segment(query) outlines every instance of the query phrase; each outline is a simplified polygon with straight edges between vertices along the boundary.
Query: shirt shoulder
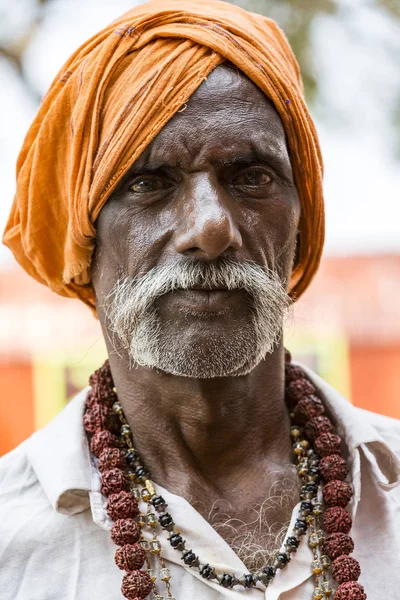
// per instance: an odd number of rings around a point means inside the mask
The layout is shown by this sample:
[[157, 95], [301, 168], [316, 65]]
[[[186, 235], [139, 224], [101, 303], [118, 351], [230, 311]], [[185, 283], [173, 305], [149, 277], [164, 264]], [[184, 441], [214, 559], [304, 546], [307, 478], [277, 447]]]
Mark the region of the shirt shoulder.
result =
[[[0, 547], [3, 552], [3, 557], [14, 553], [13, 548], [17, 546], [21, 550], [25, 547], [27, 552], [34, 549], [34, 545], [38, 542], [43, 529], [49, 523], [54, 512], [48, 499], [45, 494], [28, 457], [27, 448], [29, 440], [28, 439], [12, 451], [0, 458]], [[34, 518], [37, 514], [41, 515], [40, 521]]]
[[36, 495], [36, 488], [38, 484], [37, 478], [33, 470], [27, 455], [26, 449], [28, 441], [27, 439], [13, 450], [0, 458], [0, 506], [4, 511], [9, 505], [14, 506], [16, 498], [20, 499], [26, 495]]
[[373, 427], [383, 439], [393, 450], [400, 457], [400, 420], [373, 412], [360, 408], [353, 409], [356, 411], [362, 421]]
[[[92, 564], [96, 563], [94, 568], [101, 570], [103, 563], [110, 566], [104, 577], [112, 575], [112, 557], [108, 545], [109, 534], [94, 524], [90, 510], [83, 510], [76, 514], [62, 514], [54, 508], [42, 485], [29, 456], [30, 440], [28, 439], [11, 452], [0, 458], [0, 600], [21, 600], [25, 598], [32, 600], [54, 600], [54, 590], [58, 590], [56, 595], [59, 600], [102, 598], [101, 590], [94, 586], [98, 593], [89, 594], [86, 580]], [[93, 560], [93, 547], [96, 547], [96, 559]], [[75, 496], [70, 502], [76, 504]], [[100, 577], [103, 586], [105, 581]]]
[[[15, 598], [19, 596], [20, 583], [26, 571], [25, 566], [32, 561], [36, 564], [37, 548], [46, 543], [45, 533], [52, 524], [52, 510], [29, 460], [26, 452], [27, 440], [12, 451], [0, 458], [0, 554], [1, 558], [0, 579], [0, 598], [3, 598], [1, 590], [7, 589]], [[41, 519], [36, 519], [39, 514]]]

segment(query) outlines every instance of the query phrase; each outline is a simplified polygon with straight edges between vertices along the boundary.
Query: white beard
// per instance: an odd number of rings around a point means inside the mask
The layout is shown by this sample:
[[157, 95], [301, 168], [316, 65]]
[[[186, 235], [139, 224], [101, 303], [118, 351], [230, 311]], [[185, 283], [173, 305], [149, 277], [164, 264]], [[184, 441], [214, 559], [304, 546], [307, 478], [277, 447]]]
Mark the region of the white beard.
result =
[[[170, 374], [195, 378], [208, 378], [246, 375], [269, 353], [273, 352], [282, 335], [284, 321], [289, 313], [291, 301], [278, 274], [251, 262], [237, 263], [225, 259], [216, 264], [184, 261], [171, 266], [155, 267], [140, 278], [122, 278], [117, 281], [106, 300], [105, 305], [108, 329], [112, 335], [111, 341], [115, 351], [125, 350], [132, 364], [157, 369]], [[181, 336], [173, 334], [173, 323], [164, 322], [153, 303], [164, 294], [180, 289], [190, 289], [197, 285], [208, 288], [223, 287], [229, 290], [242, 289], [246, 291], [250, 300], [249, 320], [236, 328], [232, 337], [208, 335], [206, 347], [202, 344], [185, 344]], [[198, 317], [200, 328], [204, 317], [200, 313]]]

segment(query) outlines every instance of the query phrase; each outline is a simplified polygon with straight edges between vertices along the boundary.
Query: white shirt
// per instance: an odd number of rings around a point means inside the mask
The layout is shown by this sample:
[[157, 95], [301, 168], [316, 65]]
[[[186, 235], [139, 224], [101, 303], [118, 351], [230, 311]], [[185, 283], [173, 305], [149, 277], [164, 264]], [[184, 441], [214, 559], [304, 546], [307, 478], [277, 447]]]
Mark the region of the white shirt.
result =
[[[112, 524], [105, 511], [105, 498], [100, 494], [99, 475], [91, 457], [82, 424], [86, 388], [49, 424], [0, 460], [0, 600], [110, 600], [122, 598], [120, 588], [123, 574], [114, 563], [115, 546], [111, 540], [109, 531]], [[307, 370], [309, 376], [320, 391], [327, 406], [335, 418], [349, 454], [350, 475], [355, 491], [349, 510], [353, 518], [352, 536], [355, 542], [354, 556], [360, 563], [362, 571], [360, 581], [364, 586], [370, 600], [396, 599], [400, 594], [400, 421], [355, 408], [315, 374]], [[279, 572], [267, 589], [222, 588], [217, 583], [202, 579], [197, 571], [183, 565], [180, 552], [173, 550], [167, 540], [167, 533], [162, 531], [159, 536], [167, 566], [171, 572], [171, 589], [175, 600], [220, 600], [224, 598], [260, 600], [312, 600], [314, 587], [310, 566], [312, 556], [305, 536], [287, 568]], [[157, 490], [167, 501], [168, 509], [187, 542], [186, 547], [195, 551], [203, 564], [207, 562], [224, 572], [232, 572], [239, 577], [248, 570], [226, 542], [185, 499], [156, 486]], [[294, 509], [288, 533], [292, 530], [299, 508], [298, 504]]]

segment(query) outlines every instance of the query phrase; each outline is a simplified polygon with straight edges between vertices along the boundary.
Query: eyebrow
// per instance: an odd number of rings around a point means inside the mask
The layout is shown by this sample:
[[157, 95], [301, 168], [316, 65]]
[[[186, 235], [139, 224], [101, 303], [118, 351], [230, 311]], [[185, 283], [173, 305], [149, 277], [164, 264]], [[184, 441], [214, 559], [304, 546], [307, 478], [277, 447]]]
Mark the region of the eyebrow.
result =
[[[269, 140], [264, 143], [257, 140], [249, 140], [248, 144], [249, 149], [238, 154], [235, 154], [225, 159], [218, 159], [212, 162], [217, 166], [227, 168], [237, 165], [246, 165], [263, 164], [273, 169], [280, 176], [289, 182], [292, 181], [291, 163], [286, 146], [282, 146], [279, 142], [272, 142]], [[159, 160], [152, 158], [150, 153], [147, 157], [143, 156], [133, 166], [133, 172], [147, 171], [152, 172], [170, 167], [177, 167], [182, 168], [180, 161], [176, 164], [173, 160], [170, 162], [164, 158]]]
[[293, 175], [290, 158], [286, 147], [279, 144], [263, 143], [251, 141], [249, 151], [231, 157], [225, 160], [216, 161], [216, 164], [226, 167], [238, 165], [246, 165], [263, 164], [271, 168], [283, 179], [292, 184]]
[[215, 163], [221, 166], [226, 167], [232, 166], [243, 163], [243, 164], [264, 163], [273, 165], [282, 163], [282, 157], [272, 149], [261, 148], [253, 146], [250, 151], [239, 154], [226, 159], [216, 160]]

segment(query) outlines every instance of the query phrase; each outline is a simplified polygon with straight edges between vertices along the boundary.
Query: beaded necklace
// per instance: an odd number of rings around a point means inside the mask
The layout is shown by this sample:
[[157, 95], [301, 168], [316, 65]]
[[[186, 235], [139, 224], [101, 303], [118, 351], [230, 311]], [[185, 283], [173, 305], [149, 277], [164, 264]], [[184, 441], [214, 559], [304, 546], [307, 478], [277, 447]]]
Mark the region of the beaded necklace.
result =
[[[141, 600], [153, 593], [153, 600], [174, 600], [171, 589], [171, 575], [162, 556], [162, 547], [157, 535], [159, 527], [168, 532], [170, 546], [180, 553], [184, 564], [198, 571], [204, 579], [211, 580], [225, 588], [240, 586], [245, 590], [261, 584], [268, 586], [280, 569], [286, 568], [304, 535], [308, 532], [308, 544], [312, 552], [311, 571], [315, 578], [315, 586], [312, 600], [331, 598], [335, 600], [366, 600], [364, 589], [358, 582], [360, 571], [359, 563], [351, 555], [355, 545], [349, 534], [353, 521], [345, 508], [352, 498], [352, 485], [347, 482], [348, 468], [342, 453], [342, 440], [336, 433], [315, 388], [300, 367], [291, 364], [291, 355], [286, 351], [285, 360], [285, 399], [289, 410], [294, 459], [302, 485], [300, 491], [300, 511], [293, 530], [271, 564], [253, 573], [245, 573], [238, 578], [233, 573], [220, 573], [211, 565], [203, 563], [193, 550], [186, 548], [186, 543], [167, 508], [165, 500], [157, 494], [149, 472], [134, 446], [130, 428], [117, 397], [108, 360], [88, 379], [91, 388], [87, 396], [83, 423], [90, 440], [90, 450], [98, 460], [97, 465], [101, 475], [101, 492], [107, 499], [106, 511], [112, 521], [111, 538], [118, 547], [115, 554], [115, 562], [120, 569], [126, 571], [122, 581], [121, 593], [129, 600]], [[142, 531], [147, 527], [151, 529], [151, 541], [144, 539]], [[147, 504], [147, 511], [140, 513], [138, 503], [141, 499]], [[159, 573], [152, 567], [155, 559], [159, 564]], [[163, 585], [165, 595], [159, 591], [159, 582]], [[331, 578], [339, 584], [335, 591]]]

